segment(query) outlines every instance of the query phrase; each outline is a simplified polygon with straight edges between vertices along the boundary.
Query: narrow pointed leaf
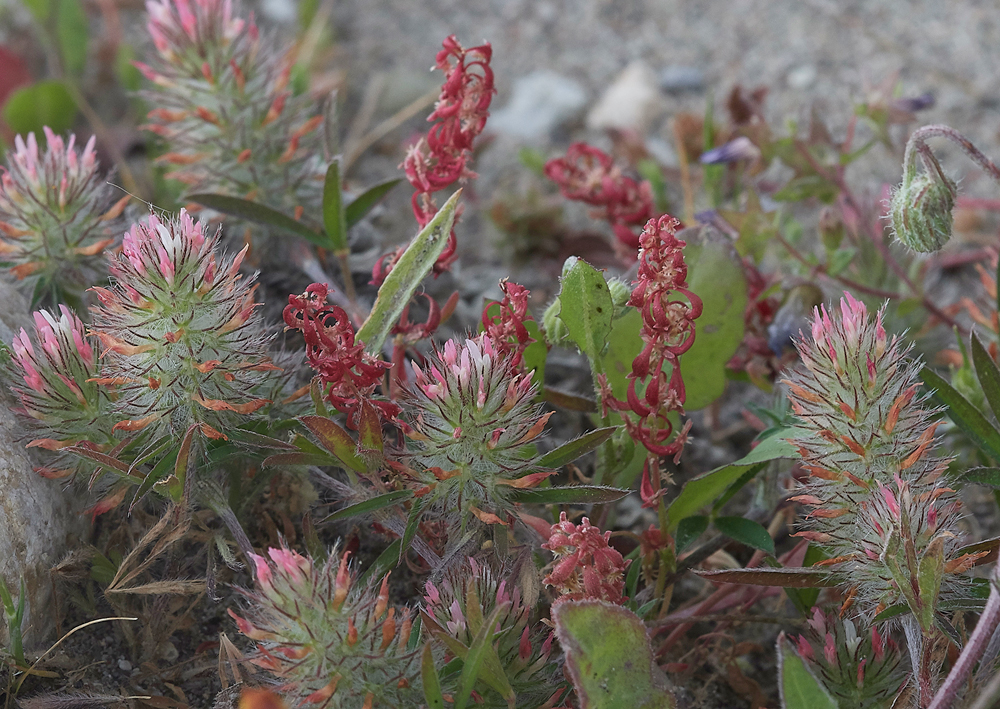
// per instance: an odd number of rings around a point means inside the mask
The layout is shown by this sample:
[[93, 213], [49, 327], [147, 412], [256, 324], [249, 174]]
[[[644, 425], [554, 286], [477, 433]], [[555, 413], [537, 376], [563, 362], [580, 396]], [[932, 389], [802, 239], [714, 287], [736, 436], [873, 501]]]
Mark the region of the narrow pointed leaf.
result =
[[465, 709], [480, 673], [487, 655], [487, 650], [492, 647], [492, 630], [501, 611], [505, 610], [505, 606], [497, 606], [482, 625], [470, 644], [468, 652], [465, 657], [462, 671], [459, 681], [459, 690], [455, 698], [455, 709]]
[[252, 201], [226, 195], [210, 193], [197, 193], [186, 198], [216, 211], [266, 226], [274, 227], [299, 236], [318, 246], [324, 247], [328, 246], [327, 238], [291, 217], [278, 211]]
[[676, 553], [679, 554], [707, 530], [709, 522], [708, 516], [696, 515], [683, 519], [679, 524], [675, 535]]
[[594, 430], [587, 433], [556, 448], [543, 456], [537, 463], [538, 468], [559, 468], [566, 464], [595, 449], [610, 437], [616, 431], [618, 427], [607, 427]]
[[260, 448], [293, 451], [296, 451], [296, 446], [288, 442], [253, 431], [239, 428], [226, 430], [225, 434], [229, 439], [243, 443], [254, 448]]
[[455, 220], [455, 214], [461, 190], [452, 195], [435, 216], [414, 239], [395, 265], [379, 289], [375, 303], [368, 318], [357, 332], [357, 339], [364, 343], [366, 351], [372, 354], [379, 354], [383, 344], [422, 281], [428, 275], [447, 244], [448, 238]]
[[396, 504], [413, 496], [413, 492], [409, 490], [400, 490], [382, 494], [338, 510], [324, 518], [323, 522], [333, 522], [373, 512]]
[[934, 391], [934, 398], [947, 407], [949, 416], [955, 424], [967, 434], [979, 448], [996, 460], [1000, 461], [1000, 433], [977, 408], [934, 371], [925, 366], [920, 373], [921, 380]]
[[996, 467], [978, 467], [960, 473], [952, 478], [957, 482], [965, 484], [976, 484], [1000, 490], [1000, 468]]
[[397, 178], [374, 185], [356, 197], [345, 209], [346, 225], [348, 229], [360, 222], [395, 186], [401, 182], [403, 178]]
[[994, 415], [1000, 417], [1000, 370], [974, 332], [971, 338], [971, 351], [977, 377]]
[[368, 569], [366, 569], [359, 577], [355, 587], [364, 588], [370, 583], [377, 579], [381, 579], [385, 573], [395, 566], [399, 556], [399, 551], [401, 544], [400, 539], [396, 539], [381, 553]]
[[402, 563], [404, 556], [416, 534], [421, 517], [421, 512], [426, 498], [418, 498], [414, 500], [408, 516], [407, 523], [401, 541], [399, 557], [397, 563]]
[[421, 676], [424, 692], [425, 699], [427, 703], [428, 709], [445, 709], [445, 705], [440, 684], [440, 680], [436, 669], [434, 663], [431, 644], [427, 643], [424, 647], [422, 655], [421, 670]]
[[178, 452], [176, 450], [162, 457], [154, 467], [145, 477], [142, 483], [136, 491], [129, 509], [131, 511], [134, 507], [147, 493], [154, 485], [162, 480], [170, 471], [175, 464]]
[[583, 485], [545, 488], [512, 489], [512, 500], [524, 504], [585, 504], [614, 502], [629, 494], [629, 490], [603, 486]]
[[714, 571], [694, 571], [701, 577], [714, 582], [789, 588], [820, 588], [837, 586], [835, 575], [826, 570], [809, 567], [791, 568], [772, 568], [762, 567], [746, 569], [730, 569]]
[[714, 519], [716, 528], [725, 535], [737, 541], [770, 554], [774, 554], [775, 549], [773, 540], [763, 526], [752, 520], [737, 516], [727, 516]]
[[367, 472], [367, 467], [364, 462], [357, 454], [357, 444], [351, 436], [341, 427], [329, 418], [317, 416], [302, 416], [297, 419], [315, 435], [322, 447], [334, 455], [346, 466], [356, 472], [363, 473]]
[[975, 564], [977, 566], [997, 560], [1000, 555], [1000, 537], [997, 537], [962, 547], [954, 553], [954, 557], [956, 558], [965, 554], [976, 553], [983, 551], [989, 552], [988, 555], [977, 560]]
[[335, 158], [328, 167], [325, 178], [322, 203], [324, 228], [328, 238], [327, 248], [335, 252], [344, 252], [348, 250], [347, 239], [347, 226], [342, 198], [339, 158]]
[[367, 402], [362, 402], [359, 424], [359, 448], [364, 451], [374, 451], [379, 453], [383, 451], [383, 439], [380, 416], [374, 406]]
[[85, 447], [74, 445], [62, 449], [62, 451], [71, 453], [98, 463], [107, 469], [120, 474], [127, 479], [138, 482], [140, 475], [132, 472], [129, 465], [118, 459], [113, 457]]
[[839, 709], [837, 704], [826, 689], [808, 668], [782, 632], [778, 639], [779, 691], [783, 709]]

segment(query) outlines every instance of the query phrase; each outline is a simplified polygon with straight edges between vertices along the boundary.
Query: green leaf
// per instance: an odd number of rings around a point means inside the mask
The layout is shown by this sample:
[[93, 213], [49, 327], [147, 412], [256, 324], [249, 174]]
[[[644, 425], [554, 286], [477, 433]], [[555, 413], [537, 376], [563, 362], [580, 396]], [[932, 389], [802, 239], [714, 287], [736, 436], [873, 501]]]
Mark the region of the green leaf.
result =
[[923, 627], [929, 628], [934, 626], [934, 613], [937, 607], [941, 583], [944, 573], [945, 563], [943, 538], [938, 536], [931, 541], [920, 560], [918, 565], [917, 580], [920, 593], [921, 609], [921, 623]]
[[346, 214], [342, 201], [341, 181], [340, 177], [339, 160], [335, 158], [328, 167], [324, 183], [322, 207], [324, 228], [328, 238], [328, 243], [327, 247], [336, 253], [343, 253], [348, 252]]
[[421, 676], [425, 699], [427, 703], [428, 709], [445, 709], [445, 705], [439, 677], [436, 669], [434, 663], [431, 644], [427, 643], [424, 647], [421, 664]]
[[826, 269], [826, 273], [832, 277], [836, 277], [841, 273], [850, 265], [857, 253], [856, 249], [848, 247], [836, 249], [830, 256], [827, 262]]
[[365, 588], [372, 582], [377, 579], [381, 579], [389, 569], [393, 568], [398, 560], [401, 543], [401, 539], [396, 539], [381, 553], [368, 569], [361, 574], [354, 586], [358, 588]]
[[384, 445], [381, 424], [381, 418], [373, 405], [366, 401], [362, 401], [358, 427], [359, 438], [358, 449], [365, 452], [372, 452], [381, 453]]
[[925, 385], [934, 391], [934, 398], [947, 407], [949, 416], [959, 428], [965, 432], [981, 450], [994, 459], [1000, 462], [1000, 433], [979, 410], [942, 378], [925, 365], [919, 374]]
[[86, 64], [89, 33], [89, 21], [82, 5], [79, 0], [58, 0], [55, 31], [65, 71], [72, 75], [78, 76], [82, 74]]
[[696, 515], [682, 519], [678, 525], [675, 537], [675, 550], [678, 555], [708, 529], [709, 520], [707, 516], [700, 515]]
[[720, 397], [724, 391], [726, 366], [742, 342], [744, 334], [744, 316], [747, 304], [747, 289], [745, 276], [737, 254], [728, 241], [705, 240], [700, 242], [694, 241], [684, 248], [684, 255], [688, 268], [689, 289], [701, 298], [704, 310], [701, 316], [695, 320], [696, 336], [691, 349], [680, 357], [680, 366], [686, 392], [685, 411], [702, 409]]
[[971, 337], [971, 343], [972, 357], [978, 379], [988, 402], [995, 416], [1000, 417], [1000, 370], [974, 332]]
[[528, 320], [524, 322], [525, 328], [533, 341], [527, 345], [522, 354], [522, 360], [525, 371], [531, 372], [533, 381], [540, 389], [544, 387], [544, 377], [548, 351], [544, 336], [541, 332], [538, 322], [534, 320]]
[[27, 7], [37, 21], [42, 24], [46, 23], [51, 13], [52, 0], [22, 0], [23, 4]]
[[814, 197], [827, 204], [832, 203], [839, 191], [838, 187], [830, 181], [817, 175], [807, 175], [791, 179], [782, 189], [772, 195], [772, 199], [779, 202], [799, 202]]
[[666, 680], [656, 664], [645, 626], [639, 617], [628, 609], [601, 601], [589, 600], [564, 601], [553, 606], [551, 613], [556, 625], [555, 633], [566, 655], [566, 668], [575, 688], [581, 709], [673, 709], [675, 704], [666, 687]]
[[570, 337], [583, 353], [594, 363], [598, 362], [611, 335], [614, 306], [608, 286], [603, 274], [588, 263], [575, 257], [569, 257], [563, 267], [559, 298], [560, 306], [559, 317], [566, 326]]
[[415, 238], [397, 262], [379, 289], [375, 303], [368, 318], [357, 332], [357, 339], [363, 342], [367, 351], [372, 354], [380, 354], [382, 346], [392, 329], [398, 322], [402, 312], [423, 280], [430, 272], [446, 245], [455, 219], [455, 213], [462, 190], [457, 190], [434, 217]]
[[967, 484], [975, 484], [990, 487], [996, 490], [1000, 490], [1000, 468], [994, 467], [979, 467], [960, 473], [952, 478], [957, 482]]
[[773, 555], [775, 551], [773, 540], [763, 526], [752, 520], [737, 516], [716, 517], [715, 522], [716, 528], [725, 535], [739, 542]]
[[601, 367], [616, 398], [625, 401], [628, 385], [628, 376], [632, 370], [632, 362], [639, 355], [643, 348], [643, 343], [641, 339], [642, 319], [637, 309], [629, 307], [625, 314], [615, 319], [610, 336], [607, 350], [602, 360]]
[[323, 235], [313, 230], [291, 217], [264, 205], [242, 198], [219, 194], [209, 193], [199, 193], [187, 196], [188, 200], [201, 204], [213, 210], [259, 224], [276, 228], [297, 235], [318, 246], [323, 247], [328, 247], [328, 239]]
[[630, 490], [619, 489], [611, 487], [587, 485], [568, 486], [545, 488], [513, 489], [511, 497], [512, 501], [524, 504], [592, 504], [614, 502], [629, 494]]
[[77, 111], [77, 106], [70, 92], [62, 81], [49, 80], [40, 82], [19, 89], [12, 93], [4, 106], [3, 115], [6, 122], [14, 133], [25, 135], [33, 131], [41, 138], [43, 126], [48, 126], [55, 134], [63, 134], [73, 126]]
[[409, 513], [406, 526], [401, 541], [399, 558], [397, 564], [402, 562], [404, 556], [416, 534], [421, 517], [422, 508], [425, 503], [425, 498], [418, 498], [414, 500]]
[[327, 516], [322, 522], [333, 522], [373, 512], [396, 504], [413, 496], [413, 492], [409, 490], [400, 490], [382, 494], [341, 509]]
[[593, 430], [554, 449], [543, 456], [536, 464], [538, 468], [559, 468], [566, 464], [595, 449], [603, 443], [616, 431], [618, 427], [607, 427]]
[[795, 446], [788, 442], [784, 437], [794, 435], [794, 429], [781, 429], [763, 440], [748, 454], [741, 459], [733, 463], [702, 474], [688, 481], [668, 508], [668, 513], [670, 522], [669, 531], [673, 532], [681, 520], [693, 514], [714, 500], [728, 488], [746, 475], [754, 475], [762, 469], [767, 462], [778, 459], [799, 457]]
[[497, 605], [475, 635], [464, 658], [463, 668], [459, 681], [459, 690], [455, 699], [455, 709], [465, 709], [480, 673], [489, 650], [492, 646], [493, 629], [501, 612], [507, 610], [505, 605]]
[[335, 422], [325, 417], [306, 415], [297, 419], [316, 437], [323, 448], [332, 454], [348, 468], [356, 472], [367, 473], [367, 467], [363, 460], [357, 455], [357, 444], [351, 436]]
[[838, 709], [838, 706], [826, 689], [814, 675], [782, 632], [779, 634], [777, 646], [779, 674], [779, 691], [783, 709]]
[[396, 178], [372, 186], [358, 196], [347, 206], [345, 211], [346, 227], [349, 229], [361, 221], [395, 186], [401, 182], [403, 178]]
[[729, 569], [714, 571], [694, 571], [700, 576], [716, 582], [788, 588], [821, 588], [837, 586], [835, 574], [822, 568], [804, 567], [778, 568], [756, 567], [741, 569]]

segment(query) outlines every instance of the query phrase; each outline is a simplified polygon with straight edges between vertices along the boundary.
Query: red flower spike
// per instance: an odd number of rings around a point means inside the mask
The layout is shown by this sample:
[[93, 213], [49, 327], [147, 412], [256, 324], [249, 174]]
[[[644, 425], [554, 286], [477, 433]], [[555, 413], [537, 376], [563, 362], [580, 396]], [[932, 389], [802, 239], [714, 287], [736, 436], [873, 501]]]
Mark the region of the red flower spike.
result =
[[289, 295], [289, 304], [282, 313], [287, 327], [301, 331], [306, 342], [306, 358], [326, 387], [326, 399], [340, 411], [348, 414], [348, 426], [356, 427], [361, 400], [368, 401], [387, 419], [394, 419], [401, 409], [390, 402], [373, 400], [372, 394], [381, 381], [383, 372], [390, 365], [364, 351], [363, 344], [355, 341], [355, 331], [346, 312], [341, 308], [327, 303], [328, 287], [324, 284], [314, 283], [301, 295]]
[[568, 521], [566, 513], [562, 512], [558, 523], [551, 525], [549, 539], [542, 547], [551, 551], [557, 556], [550, 574], [543, 579], [543, 583], [555, 587], [562, 599], [596, 598], [614, 603], [622, 603], [625, 599], [623, 595], [625, 572], [629, 565], [618, 551], [609, 546], [610, 532], [603, 533], [584, 516], [579, 525]]
[[[481, 319], [485, 331], [490, 337], [499, 352], [510, 353], [514, 356], [515, 365], [520, 366], [523, 353], [526, 347], [534, 341], [528, 333], [525, 322], [534, 319], [528, 312], [528, 299], [531, 291], [517, 283], [511, 283], [504, 279], [499, 283], [504, 296], [503, 301], [493, 301], [484, 308]], [[488, 311], [497, 305], [499, 312], [494, 316], [490, 316]]]
[[610, 222], [614, 233], [619, 242], [630, 250], [638, 248], [641, 244], [632, 229], [653, 217], [654, 210], [651, 186], [647, 181], [639, 182], [622, 174], [621, 169], [615, 165], [611, 157], [602, 151], [585, 143], [574, 143], [569, 148], [565, 157], [551, 160], [546, 163], [544, 170], [546, 176], [558, 185], [562, 194], [568, 199], [585, 203], [594, 207], [593, 216]]
[[[467, 49], [462, 47], [454, 36], [449, 36], [443, 43], [443, 48], [436, 56], [436, 68], [447, 74], [434, 109], [427, 121], [438, 121], [423, 138], [409, 148], [401, 167], [415, 192], [412, 198], [412, 208], [418, 223], [422, 229], [439, 211], [431, 195], [461, 180], [466, 180], [477, 176], [468, 168], [473, 142], [484, 129], [495, 90], [493, 72], [490, 66], [492, 49], [489, 43]], [[435, 276], [448, 270], [456, 257], [456, 237], [453, 229], [445, 248], [434, 266]], [[399, 253], [392, 257], [380, 259], [373, 270], [373, 283], [380, 284], [388, 274]]]

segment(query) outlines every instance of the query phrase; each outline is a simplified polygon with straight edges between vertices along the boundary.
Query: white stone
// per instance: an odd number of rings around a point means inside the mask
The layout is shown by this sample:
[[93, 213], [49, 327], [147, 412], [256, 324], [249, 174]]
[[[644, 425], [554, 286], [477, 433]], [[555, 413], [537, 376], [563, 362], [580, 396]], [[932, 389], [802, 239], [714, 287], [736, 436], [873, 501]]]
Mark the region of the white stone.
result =
[[664, 102], [659, 90], [657, 77], [647, 64], [637, 60], [628, 66], [605, 91], [597, 103], [588, 114], [586, 124], [592, 130], [618, 129], [643, 131]]

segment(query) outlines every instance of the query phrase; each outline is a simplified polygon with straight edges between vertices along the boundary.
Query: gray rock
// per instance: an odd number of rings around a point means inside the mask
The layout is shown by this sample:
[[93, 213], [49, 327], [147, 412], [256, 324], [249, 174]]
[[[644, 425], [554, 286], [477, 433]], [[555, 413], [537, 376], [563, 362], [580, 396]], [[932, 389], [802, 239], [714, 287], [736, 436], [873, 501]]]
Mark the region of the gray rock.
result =
[[661, 70], [659, 77], [659, 85], [662, 90], [671, 93], [697, 92], [705, 89], [705, 77], [702, 70], [694, 66], [676, 65], [670, 65]]
[[[0, 575], [14, 594], [23, 578], [26, 586], [27, 598], [26, 622], [23, 627], [25, 641], [28, 645], [46, 640], [52, 630], [55, 613], [51, 605], [51, 586], [49, 571], [60, 559], [67, 548], [68, 539], [81, 534], [85, 524], [80, 505], [86, 496], [67, 494], [56, 481], [43, 479], [33, 471], [34, 464], [24, 446], [25, 434], [11, 409], [18, 404], [4, 382], [0, 386]], [[0, 311], [0, 338], [9, 345], [14, 334], [28, 324], [28, 308], [24, 299], [8, 282], [0, 281], [0, 301], [5, 305]], [[6, 623], [0, 625], [0, 642], [7, 644]]]
[[504, 107], [492, 113], [488, 125], [490, 129], [529, 141], [543, 140], [556, 128], [578, 115], [586, 104], [587, 93], [581, 84], [572, 79], [548, 70], [538, 70], [518, 79], [514, 82], [510, 99]]

